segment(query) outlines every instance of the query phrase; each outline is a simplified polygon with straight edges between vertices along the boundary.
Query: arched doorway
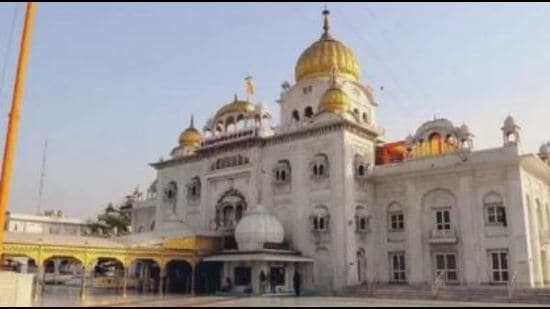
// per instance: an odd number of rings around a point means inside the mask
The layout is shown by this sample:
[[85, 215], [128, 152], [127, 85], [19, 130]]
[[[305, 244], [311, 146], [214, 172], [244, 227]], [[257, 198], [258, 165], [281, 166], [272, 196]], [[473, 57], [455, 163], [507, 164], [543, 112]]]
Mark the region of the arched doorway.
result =
[[322, 293], [328, 293], [332, 292], [333, 282], [333, 270], [331, 258], [330, 253], [327, 248], [317, 248], [315, 255], [315, 281], [316, 289]]
[[367, 283], [367, 269], [366, 254], [364, 249], [360, 248], [357, 252], [357, 262], [356, 260], [357, 265], [357, 269], [358, 283], [362, 285]]
[[199, 295], [210, 295], [215, 293], [220, 290], [221, 286], [221, 275], [223, 263], [217, 262], [202, 262], [197, 264], [195, 270], [195, 293]]
[[42, 265], [37, 265], [37, 280], [40, 282], [35, 282], [37, 288], [41, 289], [36, 292], [50, 300], [61, 295], [77, 298], [81, 291], [81, 286], [83, 278], [84, 270], [82, 262], [74, 257], [66, 256], [51, 256], [44, 260]]
[[166, 292], [174, 294], [191, 294], [192, 278], [192, 266], [185, 261], [181, 260], [173, 260], [168, 263], [166, 267]]
[[[160, 292], [161, 286], [161, 267], [157, 262], [151, 259], [135, 259], [128, 267], [128, 274], [127, 287], [135, 291], [136, 293], [141, 294], [156, 293]], [[164, 293], [164, 287], [162, 287]]]

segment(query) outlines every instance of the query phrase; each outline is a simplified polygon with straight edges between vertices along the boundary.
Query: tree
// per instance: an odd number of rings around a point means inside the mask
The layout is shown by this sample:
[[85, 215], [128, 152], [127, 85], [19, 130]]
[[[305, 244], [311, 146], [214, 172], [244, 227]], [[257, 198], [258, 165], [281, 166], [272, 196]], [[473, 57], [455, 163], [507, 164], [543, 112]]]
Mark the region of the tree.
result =
[[109, 203], [102, 213], [98, 215], [96, 221], [89, 221], [88, 225], [93, 236], [104, 236], [108, 237], [125, 235], [130, 232], [131, 226], [131, 210], [136, 200], [140, 199], [142, 195], [137, 187], [132, 194], [126, 196], [122, 202], [117, 205], [113, 205], [113, 203]]

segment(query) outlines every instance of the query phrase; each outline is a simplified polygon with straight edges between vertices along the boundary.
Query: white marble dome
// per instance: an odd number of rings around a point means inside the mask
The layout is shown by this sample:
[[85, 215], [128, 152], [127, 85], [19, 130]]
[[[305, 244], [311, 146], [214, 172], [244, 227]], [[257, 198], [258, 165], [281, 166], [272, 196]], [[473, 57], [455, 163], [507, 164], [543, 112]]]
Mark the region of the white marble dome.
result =
[[517, 124], [514, 118], [510, 115], [508, 115], [504, 122], [504, 123], [503, 127], [506, 128], [510, 128], [510, 129], [518, 127], [517, 126]]
[[278, 219], [267, 211], [262, 205], [258, 205], [257, 207], [246, 214], [238, 224], [235, 230], [235, 238], [240, 251], [251, 251], [263, 249], [265, 243], [281, 244], [284, 239], [284, 230], [282, 225]]
[[550, 143], [546, 143], [541, 146], [539, 150], [539, 156], [544, 159], [549, 159], [550, 157]]

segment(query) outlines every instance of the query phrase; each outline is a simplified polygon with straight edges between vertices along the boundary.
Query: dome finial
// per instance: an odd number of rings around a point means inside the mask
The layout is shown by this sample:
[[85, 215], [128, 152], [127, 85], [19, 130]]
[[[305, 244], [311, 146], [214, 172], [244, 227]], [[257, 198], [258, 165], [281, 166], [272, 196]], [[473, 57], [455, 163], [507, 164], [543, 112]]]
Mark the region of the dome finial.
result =
[[328, 16], [330, 15], [330, 11], [328, 9], [326, 5], [322, 13], [324, 17], [324, 21], [323, 28], [324, 31], [322, 37], [324, 39], [328, 39], [330, 38], [329, 29], [330, 31], [330, 26]]
[[336, 66], [332, 66], [331, 71], [330, 80], [330, 84], [331, 88], [337, 88], [337, 82], [338, 68]]
[[190, 124], [190, 128], [194, 128], [194, 116], [195, 115], [191, 114]]

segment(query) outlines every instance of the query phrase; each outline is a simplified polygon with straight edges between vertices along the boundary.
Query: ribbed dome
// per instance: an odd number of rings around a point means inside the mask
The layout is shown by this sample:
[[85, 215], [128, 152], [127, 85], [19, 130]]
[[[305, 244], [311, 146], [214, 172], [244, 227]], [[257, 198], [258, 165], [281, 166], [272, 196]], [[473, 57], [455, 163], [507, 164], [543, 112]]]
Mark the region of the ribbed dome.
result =
[[351, 107], [351, 103], [349, 98], [345, 92], [339, 87], [334, 85], [326, 91], [323, 95], [320, 102], [319, 107], [319, 111], [324, 112], [342, 112], [349, 111]]
[[227, 115], [234, 113], [238, 113], [245, 114], [254, 112], [255, 108], [254, 104], [251, 103], [247, 101], [239, 100], [236, 94], [233, 101], [221, 107], [216, 113], [214, 119], [218, 119]]
[[194, 121], [192, 116], [190, 126], [180, 134], [179, 139], [179, 145], [183, 147], [193, 147], [197, 148], [201, 146], [202, 140], [202, 136], [200, 132], [194, 127]]
[[284, 239], [284, 230], [282, 225], [276, 217], [272, 215], [262, 206], [258, 205], [256, 208], [249, 212], [247, 214], [238, 224], [235, 230], [235, 237], [239, 250], [244, 251], [249, 251], [260, 250], [264, 248], [264, 244], [268, 243], [277, 244], [281, 244]]
[[329, 32], [328, 15], [329, 13], [326, 9], [323, 13], [325, 16], [324, 27], [324, 32], [321, 38], [310, 46], [302, 53], [297, 62], [295, 69], [295, 77], [296, 81], [319, 76], [329, 75], [332, 69], [336, 67], [341, 74], [358, 81], [360, 74], [360, 67], [352, 50], [339, 41], [332, 38]]

